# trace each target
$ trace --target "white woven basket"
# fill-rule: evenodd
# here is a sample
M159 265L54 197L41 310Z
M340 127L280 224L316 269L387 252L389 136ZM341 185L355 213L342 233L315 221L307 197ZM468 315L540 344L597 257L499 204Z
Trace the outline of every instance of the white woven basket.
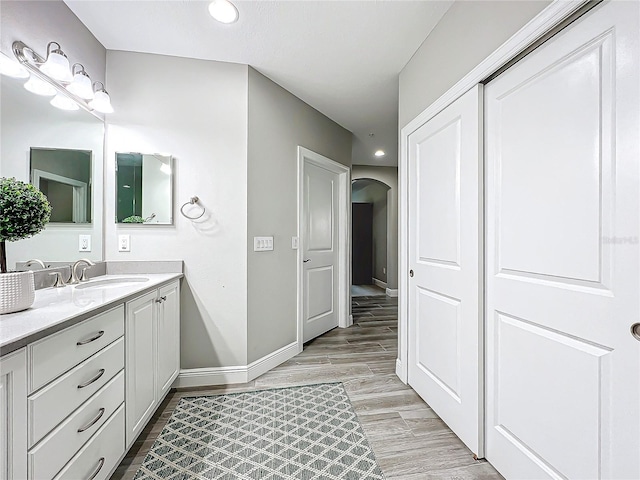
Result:
M5 314L24 310L30 307L33 303L35 299L35 291L34 276L32 271L25 272L5 273L0 273L0 314Z

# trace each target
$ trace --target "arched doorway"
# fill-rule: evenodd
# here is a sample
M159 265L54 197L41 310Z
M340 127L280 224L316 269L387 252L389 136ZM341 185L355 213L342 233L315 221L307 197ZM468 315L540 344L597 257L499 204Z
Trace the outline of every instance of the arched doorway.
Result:
M352 181L352 296L384 295L387 286L388 230L388 195L390 186L380 181L369 178L360 178Z

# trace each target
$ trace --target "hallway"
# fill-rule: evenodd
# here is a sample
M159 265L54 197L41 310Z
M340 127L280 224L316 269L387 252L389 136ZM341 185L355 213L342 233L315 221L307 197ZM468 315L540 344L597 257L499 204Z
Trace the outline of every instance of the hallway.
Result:
M303 352L252 382L197 390L199 395L216 394L338 381L343 383L383 472L388 479L421 480L451 479L470 480L486 480L502 478L487 462L474 460L472 454L413 390L402 383L395 375L395 362L397 354L397 299L384 296L354 297L352 303L354 325L347 329L335 329L306 344ZM193 395L194 389L170 393L115 473L112 479L132 479L138 467L181 397Z

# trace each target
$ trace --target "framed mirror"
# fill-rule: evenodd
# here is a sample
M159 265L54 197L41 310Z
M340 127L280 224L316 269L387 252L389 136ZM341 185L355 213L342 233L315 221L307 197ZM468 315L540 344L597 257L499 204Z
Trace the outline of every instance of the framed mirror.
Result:
M37 187L48 199L52 208L50 223L91 223L92 204L91 199L91 173L92 151L83 150L40 148L30 148L30 173L31 183Z
M85 110L67 111L56 108L50 104L51 97L35 95L24 88L25 79L17 79L0 75L0 125L0 177L14 177L19 180L32 183L45 192L52 206L52 220L43 231L32 237L7 244L8 268L16 268L16 264L36 257L48 264L54 262L73 262L82 256L96 262L103 260L103 214L104 120ZM89 236L89 249L79 250L80 234L85 238Z
M116 157L116 223L146 225L173 225L173 179L174 165L172 156L152 153L126 152L117 152Z

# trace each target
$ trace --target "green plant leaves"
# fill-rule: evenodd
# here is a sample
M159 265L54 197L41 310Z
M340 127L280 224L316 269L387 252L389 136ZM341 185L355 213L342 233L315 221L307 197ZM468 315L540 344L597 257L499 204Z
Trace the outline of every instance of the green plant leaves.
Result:
M32 185L12 178L1 177L0 182L0 241L14 241L30 237L40 232L50 220L51 207L45 195Z

